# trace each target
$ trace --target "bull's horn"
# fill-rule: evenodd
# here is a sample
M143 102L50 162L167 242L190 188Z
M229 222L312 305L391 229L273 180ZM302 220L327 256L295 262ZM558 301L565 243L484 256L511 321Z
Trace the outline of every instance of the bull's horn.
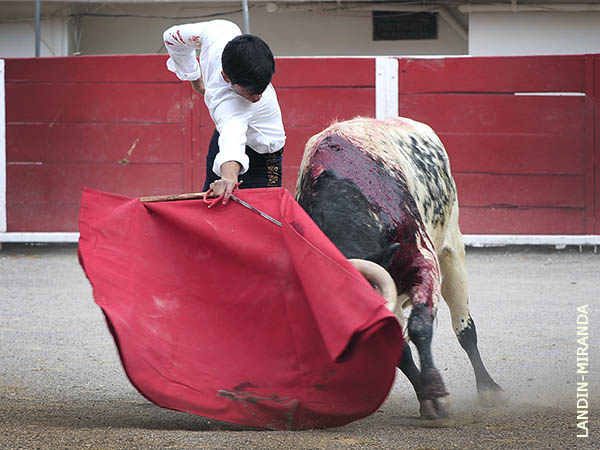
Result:
M381 266L369 260L357 259L349 259L349 261L367 280L374 284L377 291L386 299L388 308L394 313L397 301L397 292L395 283L390 274Z

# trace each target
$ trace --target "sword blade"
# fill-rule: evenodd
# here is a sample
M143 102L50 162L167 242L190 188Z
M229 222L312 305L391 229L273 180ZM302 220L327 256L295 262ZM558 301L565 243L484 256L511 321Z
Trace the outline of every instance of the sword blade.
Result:
M243 200L242 200L234 195L231 195L230 198L234 201L245 207L258 214L264 218L281 227L282 223L274 218L253 206Z

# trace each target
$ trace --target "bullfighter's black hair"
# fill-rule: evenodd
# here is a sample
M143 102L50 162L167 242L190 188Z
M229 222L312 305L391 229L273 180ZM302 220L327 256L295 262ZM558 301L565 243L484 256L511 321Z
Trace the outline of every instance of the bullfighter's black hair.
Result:
M245 88L253 95L262 94L268 86L275 71L275 64L273 54L270 48L262 39L257 36L246 34L238 36L229 42L225 47L222 54L222 68L233 84L237 84Z

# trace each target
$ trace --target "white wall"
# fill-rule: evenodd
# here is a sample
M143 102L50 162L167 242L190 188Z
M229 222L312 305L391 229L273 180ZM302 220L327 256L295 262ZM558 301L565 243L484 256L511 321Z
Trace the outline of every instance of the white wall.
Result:
M372 20L371 11L324 12L320 11L282 11L269 14L263 8L253 10L251 25L272 47L275 54L281 56L322 55L446 55L467 54L468 48L467 40L463 38L442 18L438 16L438 40L372 41ZM385 10L383 5L378 9Z
M250 15L250 31L260 36L268 42L276 56L367 55L422 55L467 54L468 48L467 41L440 16L438 23L438 39L417 41L372 41L371 11L323 11L322 7L313 5L310 11L306 5L289 7L281 6L273 13L268 13L264 4L254 6L251 2ZM162 45L162 32L171 25L209 19L196 19L178 20L125 17L121 18L82 17L80 26L81 32L79 51L83 54L139 53L157 53ZM209 8L187 5L181 8L162 5L119 5L120 12L160 16L197 16L239 9L239 5L229 3ZM242 28L243 22L241 12L219 17L234 21ZM331 8L336 4L328 3L326 7Z
M509 55L538 54L600 53L600 12L510 12L473 11L469 15L469 43L443 17L438 15L438 40L400 41L372 41L371 12L367 9L335 11L336 3L330 2L306 4L279 4L275 12L266 12L265 4L250 3L250 31L261 36L270 44L276 56L325 55ZM77 3L46 1L42 3L42 56L64 56L79 50L82 54L151 53L162 51L161 32L172 24L197 21L207 19L168 19L175 16L186 17L233 11L240 8L239 2L214 3L204 2L171 3L153 2L142 4L81 2ZM0 0L0 57L34 57L35 45L34 1L4 2ZM242 24L241 12L218 16ZM101 17L85 15L78 18L77 13L129 15L131 17ZM157 17L153 18L134 17L141 15ZM383 4L374 9L387 9Z
M0 57L35 57L35 21L26 21L24 22L10 22L0 23ZM70 38L68 21L66 17L52 17L43 20L40 24L40 33L41 37L40 46L40 56L65 56L69 55L69 42Z
M5 63L3 59L0 59L0 233L6 232L7 228L6 203L6 145L5 122Z
M469 54L476 56L552 54L567 54L600 53L600 12L521 12L517 13L509 12L472 12L469 18Z

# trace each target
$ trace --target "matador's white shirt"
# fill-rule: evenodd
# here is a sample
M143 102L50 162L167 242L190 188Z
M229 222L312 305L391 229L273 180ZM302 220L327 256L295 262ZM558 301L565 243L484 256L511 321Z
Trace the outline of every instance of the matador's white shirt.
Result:
M166 48L170 56L166 67L184 81L202 78L205 88L204 101L220 135L219 140L219 152L215 159L213 171L221 177L220 166L227 161L237 161L242 165L241 175L249 169L249 159L245 152L246 145L261 154L277 152L284 147L285 137L280 108L274 88L270 83L259 101L254 104L236 93L228 82L223 79L221 57L225 45L232 39L242 33L235 23L223 20L173 26L165 31L163 36ZM195 51L199 50L199 63Z

